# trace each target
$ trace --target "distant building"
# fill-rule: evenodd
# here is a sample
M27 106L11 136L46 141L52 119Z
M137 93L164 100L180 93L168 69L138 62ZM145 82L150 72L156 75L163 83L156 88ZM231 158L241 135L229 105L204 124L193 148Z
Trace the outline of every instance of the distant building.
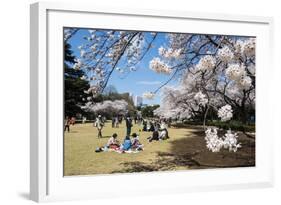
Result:
M139 106L143 106L143 98L140 96L132 94L134 93L129 93L129 95L132 100L134 104L134 106L138 107Z
M133 93L129 93L129 96L134 103L134 97Z
M137 106L142 106L143 104L143 98L140 96L136 96L138 95L134 96L134 104L137 108Z

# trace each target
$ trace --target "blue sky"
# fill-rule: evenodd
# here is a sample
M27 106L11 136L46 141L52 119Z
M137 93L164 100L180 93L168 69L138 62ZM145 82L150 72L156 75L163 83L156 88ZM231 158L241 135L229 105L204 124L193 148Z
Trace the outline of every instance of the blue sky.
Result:
M149 68L149 63L152 58L158 56L158 49L161 45L165 45L168 40L165 36L165 32L157 35L157 37L154 42L154 47L150 49L146 55L138 65L137 70L129 73L125 78L121 76L118 71L114 71L107 85L112 85L116 87L117 91L120 93L128 92L141 97L143 93L149 91L153 91L157 89L161 84L165 82L169 79L170 75L160 74L153 71ZM77 58L80 58L80 50L77 48L81 45L87 42L83 39L84 35L88 36L88 29L80 29L74 36L70 38L68 42L70 43L72 51ZM143 104L160 104L160 92L158 92L154 99L150 100L144 99ZM122 68L124 66L123 62L118 63L118 67ZM174 80L167 85L175 85L177 82Z

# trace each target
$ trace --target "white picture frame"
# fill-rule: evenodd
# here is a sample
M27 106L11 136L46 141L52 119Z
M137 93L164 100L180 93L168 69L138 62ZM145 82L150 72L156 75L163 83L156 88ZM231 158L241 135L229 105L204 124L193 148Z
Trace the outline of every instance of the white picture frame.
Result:
M31 79L30 86L30 117L31 121L30 134L30 198L36 202L59 200L90 199L122 196L125 192L132 195L138 195L164 193L177 193L195 191L215 190L260 187L268 187L273 186L273 135L268 127L272 115L265 108L271 105L269 100L271 95L268 91L269 74L265 68L273 70L272 62L273 34L273 19L269 17L246 16L206 13L200 13L177 11L165 11L118 8L99 8L92 4L54 3L44 3L31 4L30 27L30 63L31 67L30 75ZM63 129L61 125L62 107L62 73L60 69L63 65L62 56L62 30L63 26L99 27L115 29L122 28L140 30L175 31L205 33L233 34L257 36L257 120L256 163L255 167L249 168L221 169L147 173L123 174L90 176L64 177L62 170L63 164L62 151ZM124 180L129 180L133 178L139 184L130 188L120 185L118 189L107 187L106 182L113 181L118 184ZM49 69L56 66L57 70Z

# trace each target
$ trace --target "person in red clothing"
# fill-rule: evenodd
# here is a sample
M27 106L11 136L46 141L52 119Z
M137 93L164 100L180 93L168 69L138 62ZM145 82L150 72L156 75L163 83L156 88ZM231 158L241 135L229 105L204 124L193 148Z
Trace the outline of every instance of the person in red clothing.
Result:
M67 115L64 121L64 131L68 130L67 131L69 132L70 130L70 126L71 122L69 117Z
M75 117L71 117L70 124L73 125L74 125L76 121Z
M139 136L135 133L133 133L132 136L133 137L132 140L132 149L138 151L139 151L143 150L143 146L140 141L139 138Z
M110 138L107 143L107 147L110 149L115 149L113 150L119 149L120 145L119 141L117 139L117 135L115 132Z

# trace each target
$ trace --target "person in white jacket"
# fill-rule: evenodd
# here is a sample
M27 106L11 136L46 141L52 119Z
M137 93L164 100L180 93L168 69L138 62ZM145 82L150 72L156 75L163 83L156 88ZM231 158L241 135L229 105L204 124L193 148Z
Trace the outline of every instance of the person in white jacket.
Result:
M102 132L103 124L102 120L101 115L99 115L96 120L95 123L96 128L97 126L98 134L98 138L102 138Z
M159 131L159 140L169 139L167 138L169 138L168 133L167 127L165 123L163 122L162 121Z

